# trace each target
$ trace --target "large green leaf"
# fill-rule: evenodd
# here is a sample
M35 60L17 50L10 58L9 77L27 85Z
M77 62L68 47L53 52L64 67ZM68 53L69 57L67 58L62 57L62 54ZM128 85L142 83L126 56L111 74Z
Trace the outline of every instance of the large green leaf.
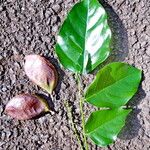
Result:
M90 86L87 91L85 95L85 97L86 101L98 107L111 107L109 108L119 107L125 105L131 98L136 92L138 88L139 84L141 80L141 72L140 70L129 65L124 63L116 62L114 63L112 63L106 66L98 72L94 81Z
M85 128L87 136L89 136L96 145L101 146L106 146L112 143L112 142L116 140L118 134L122 128L124 126L126 117L130 112L132 110L126 110L119 108L120 109L108 110L102 110L93 112L90 116L85 126Z
M107 15L104 9L100 3L96 0L84 0L75 5L68 15L67 19L64 22L60 30L56 46L56 52L58 56L60 61L63 65L66 68L74 72L81 73L87 73L91 71L95 68L101 63L109 56L110 51L109 44L110 46L111 36L111 31L108 25L107 20Z

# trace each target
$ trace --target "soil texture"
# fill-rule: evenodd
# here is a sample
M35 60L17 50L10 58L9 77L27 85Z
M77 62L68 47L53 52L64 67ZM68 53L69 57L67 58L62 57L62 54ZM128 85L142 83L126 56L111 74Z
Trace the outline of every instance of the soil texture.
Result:
M79 101L76 97L77 93L77 87L74 74L60 66L57 56L54 49L58 32L61 25L67 14L67 13L78 0L0 0L0 150L79 150L79 147L68 122L69 122L64 104L64 100L68 100L73 107L74 120L78 125L79 132L81 131L79 115ZM110 25L113 33L113 37L112 54L106 63L114 61L124 61L143 70L143 80L137 93L129 103L134 109L127 119L126 127L124 127L115 143L105 148L101 148L97 147L89 141L90 150L150 150L150 0L101 0L101 2L108 12ZM47 114L38 119L25 121L17 121L11 118L4 113L4 108L9 100L16 95L23 92L28 93L37 93L43 95L50 101L54 114ZM59 75L59 82L57 87L50 98L46 92L32 83L25 74L23 67L25 55L34 53L44 56L57 68ZM87 87L92 81L98 69L92 73L82 77L84 87ZM86 116L88 116L93 108L90 104L85 104Z

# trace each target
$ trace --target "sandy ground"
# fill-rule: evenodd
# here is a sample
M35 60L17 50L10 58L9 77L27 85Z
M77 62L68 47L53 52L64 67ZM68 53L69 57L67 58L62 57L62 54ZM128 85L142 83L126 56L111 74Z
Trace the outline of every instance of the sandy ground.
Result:
M77 88L74 76L72 73L60 67L57 57L54 51L54 46L56 42L57 32L67 13L77 1L75 0L4 0L0 2L0 150L79 150L77 143L72 131L69 126L65 108L63 103L66 98L73 105L73 113L75 116L75 123L80 124L79 116L78 101L76 98ZM108 61L124 61L143 70L143 81L136 96L129 103L134 109L134 110L127 119L126 127L121 132L115 144L105 148L99 148L93 145L89 140L91 150L146 150L150 149L150 67L150 0L108 0L104 2L101 0L101 1L107 10L109 15L109 22L113 32L113 39L114 43L112 47L114 51ZM16 121L5 115L3 111L5 106L9 99L18 94L23 92L38 93L48 96L46 92L42 90L29 81L23 70L24 56L31 53L41 54L50 60L56 67L59 72L59 79L60 81L53 95L53 107L58 112L53 115L48 114L36 120L22 121ZM84 86L87 86L91 81L96 71L94 73L83 77ZM87 116L91 110L91 106L85 105L86 112ZM80 132L81 127L78 127Z

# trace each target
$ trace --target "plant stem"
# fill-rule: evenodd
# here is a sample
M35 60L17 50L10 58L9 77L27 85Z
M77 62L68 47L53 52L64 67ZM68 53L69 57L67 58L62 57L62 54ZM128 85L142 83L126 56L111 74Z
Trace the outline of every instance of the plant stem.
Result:
M82 144L81 139L80 141L80 136L79 135L75 124L73 120L73 117L71 107L69 105L68 101L65 101L65 105L67 109L67 113L68 117L71 122L71 125L74 133L77 139L79 145L81 149L82 150L84 150Z
M88 147L88 145L86 136L85 132L86 134L85 129L85 117L83 108L84 98L82 98L82 92L81 94L82 91L81 90L82 82L80 78L80 75L78 74L76 74L76 76L78 87L79 92L80 106L80 111L82 123L83 137L83 141L85 149L86 150L90 149Z
M88 150L88 145L86 136L85 131L85 118L83 110L83 100L81 97L80 102L80 109L82 122L83 134L84 141L85 147L86 150Z

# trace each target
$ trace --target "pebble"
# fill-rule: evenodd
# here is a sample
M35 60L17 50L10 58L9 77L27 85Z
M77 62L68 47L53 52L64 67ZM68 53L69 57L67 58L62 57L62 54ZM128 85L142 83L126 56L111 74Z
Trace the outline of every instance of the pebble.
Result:
M63 126L62 129L66 134L69 130L70 129L66 126Z
M5 131L6 133L7 138L10 138L12 134L12 132L8 130Z
M58 130L58 136L62 139L64 137L64 133L60 130L59 132Z
M0 54L0 60L4 59L3 58Z
M2 109L3 109L8 100L16 94L28 90L32 93L41 92L42 90L38 88L34 88L33 83L26 78L23 68L21 64L22 59L20 56L33 53L42 54L54 58L54 47L56 43L56 31L57 33L65 17L65 15L77 0L65 0L67 1L59 0L34 0L17 3L17 0L10 0L5 2L4 6L0 6L0 20L2 20L2 26L0 34L1 34L2 44L0 47L0 89L2 96L0 94L0 101L2 98ZM67 126L68 122L65 117L64 111L63 100L69 99L77 107L78 101L74 102L75 93L77 93L75 80L72 75L71 71L65 70L65 76L61 81L60 90L54 94L54 99L55 109L59 111L59 113L52 116L49 114L34 121L35 120L20 121L16 124L17 121L11 121L11 118L0 112L0 124L3 129L0 135L0 148L3 144L2 150L12 149L47 150L49 149L54 150L78 150L76 142L70 139L74 137L72 130ZM124 25L119 27L121 29L119 32L115 30L118 35L121 33L122 28L125 28L125 33L128 34L129 50L127 53L127 62L130 62L138 67L143 69L143 72L147 71L147 74L144 73L144 83L142 87L144 91L150 91L149 83L149 64L150 62L149 31L148 21L150 20L147 13L149 9L148 4L146 5L144 0L125 1L119 9L120 0L108 0L109 5L113 7L114 11L122 24ZM118 140L114 147L112 144L112 149L122 149L126 148L130 149L132 147L136 149L142 149L136 147L137 143L144 143L150 137L146 138L150 131L145 128L146 121L142 126L142 130L146 130L142 135L138 133L136 137L132 139L132 141L129 146L127 141ZM93 81L94 76L88 74L84 82L85 86ZM142 122L144 118L149 116L144 117L145 112L143 108L140 115L139 118ZM78 108L75 113L75 120L78 124L80 120L76 113L80 113ZM85 106L86 110L85 111L89 113L93 111L90 106ZM141 109L144 103L148 107L148 104L147 100L143 98L141 105ZM121 35L122 39L119 37L115 39L118 41L126 38L126 35ZM119 45L117 45L119 51L124 49ZM143 146L143 150L148 148L146 144ZM90 148L94 149L95 147L91 144ZM39 37L43 37L42 41L39 40ZM60 97L56 100L56 94ZM82 127L78 127L79 133ZM132 15L133 8L135 8L135 11ZM11 126L11 130L7 128ZM19 53L18 59L14 59L18 56ZM6 17L10 16L10 19ZM115 18L111 19L115 21Z
M2 5L1 7L0 5L0 11L4 10L3 9Z
M35 135L31 137L32 140L37 141L39 140L39 136Z
M4 87L2 89L3 92L7 91L7 89L8 88Z
M1 137L2 141L5 140L6 134L5 132L1 132Z
M56 11L54 12L59 12L61 9L60 5L56 4L55 6L54 4L52 8Z
M42 117L37 120L41 123L39 124L44 124L42 123L46 122L46 118L44 117Z
M150 55L150 46L148 47L147 48L146 52L149 57Z
M16 138L18 135L18 129L16 128L14 128L13 132L13 136Z
M35 3L37 0L30 0Z

